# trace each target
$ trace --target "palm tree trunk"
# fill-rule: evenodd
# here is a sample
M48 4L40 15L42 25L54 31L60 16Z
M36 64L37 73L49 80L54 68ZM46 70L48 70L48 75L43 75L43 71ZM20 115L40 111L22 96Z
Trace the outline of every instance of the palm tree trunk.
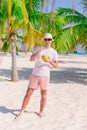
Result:
M52 3L51 12L54 11L55 4L55 0L52 0Z
M75 4L76 0L73 0L72 5L72 23L73 21L75 8Z
M32 10L32 4L33 0L29 0L30 3L29 4L30 10Z
M43 13L44 5L44 0L42 0L42 5L41 10Z
M50 3L49 4L49 0L47 0L46 8L46 12L48 12L48 8Z
M16 46L14 42L12 42L12 68L11 81L19 81L19 78L17 70L16 59Z
M72 18L71 29L70 32L72 36L73 27L74 15L75 8L75 4L76 0L73 0L72 3Z

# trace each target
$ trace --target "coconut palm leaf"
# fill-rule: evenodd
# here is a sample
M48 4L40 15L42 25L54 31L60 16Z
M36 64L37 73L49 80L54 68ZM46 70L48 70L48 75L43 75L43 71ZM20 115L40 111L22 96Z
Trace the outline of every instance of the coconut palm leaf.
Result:
M72 13L72 9L68 8L59 8L57 11L57 16L62 16L65 22L65 25L68 24L72 23ZM73 20L74 23L78 23L87 18L82 14L75 10L74 15L74 22Z
M42 41L43 33L41 33L41 32L36 30L32 28L31 24L29 23L27 27L27 29L24 35L23 42L23 43L27 45L29 49L27 50L32 50L33 48L34 47L36 46L34 45L38 45L36 44Z
M86 27L87 29L87 17L83 15L76 11L74 11L74 15L73 24L72 21L72 9L60 8L58 10L57 16L61 15L63 17L64 21L65 21L61 31L62 31L62 32L59 39L56 41L59 43L61 43L61 45L57 47L59 47L59 50L63 48L61 47L64 46L63 49L64 47L66 51L67 48L69 52L71 47L71 52L79 42L81 44L86 47L84 48L87 48L87 43L85 42L87 38L86 37L87 31ZM62 44L62 40L64 40L63 42ZM68 38L68 43L67 41ZM69 46L68 44L69 42Z
M85 9L87 9L87 0L83 0L82 2Z

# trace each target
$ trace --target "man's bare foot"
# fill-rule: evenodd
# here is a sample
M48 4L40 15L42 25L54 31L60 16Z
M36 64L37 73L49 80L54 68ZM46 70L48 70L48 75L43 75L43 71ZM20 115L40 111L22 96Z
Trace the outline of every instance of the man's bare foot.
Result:
M45 115L44 112L39 112L39 116L42 117L46 116Z
M16 115L15 119L19 119L22 115L22 113L25 111L21 111L18 115Z
M16 115L14 119L18 119L22 116L19 114L17 115Z

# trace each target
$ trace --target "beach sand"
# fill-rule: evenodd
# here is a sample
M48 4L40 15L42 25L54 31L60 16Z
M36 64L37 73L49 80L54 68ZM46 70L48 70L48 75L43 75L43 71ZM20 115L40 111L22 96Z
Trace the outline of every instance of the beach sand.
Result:
M48 89L47 102L45 110L45 115L42 119L38 116L40 97L40 91L36 90L32 96L30 102L27 107L26 110L22 116L19 120L14 120L15 115L19 113L25 93L27 89L28 83L28 79L34 65L34 62L30 62L29 59L30 53L26 54L26 55L22 53L17 56L17 67L20 79L19 82L13 82L9 79L11 79L11 56L10 54L4 55L0 55L0 130L87 130L87 56L83 55L59 55L59 65L58 69L52 69L51 72L51 78Z

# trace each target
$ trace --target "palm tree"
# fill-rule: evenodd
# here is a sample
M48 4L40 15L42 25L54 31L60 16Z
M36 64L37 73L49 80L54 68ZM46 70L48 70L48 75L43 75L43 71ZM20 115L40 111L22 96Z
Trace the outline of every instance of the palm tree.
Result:
M4 0L0 10L1 14L0 12L0 18L1 16L2 20L0 24L1 25L0 27L1 27L3 23L4 28L2 30L2 34L5 34L6 38L7 45L8 44L12 46L12 71L11 80L14 81L18 81L19 79L19 78L16 65L16 52L17 36L17 31L22 25L22 23L28 20L27 13L25 7L24 8L23 12L21 8L23 3L19 0ZM21 13L24 12L24 15ZM4 15L3 13L4 11Z
M84 50L87 50L87 36L86 38L87 32L87 17L75 10L74 11L74 17L72 22L72 9L66 8L59 8L57 11L57 15L62 17L64 21L63 23L62 30L61 30L59 35L58 36L60 37L56 38L56 39L55 43L59 43L57 45L57 47L60 52L63 51L70 51L75 50L76 46L78 43L82 44L82 47L86 49Z
M26 41L28 45L31 46L31 49L34 45L35 41L40 41L43 35L42 33L34 29L33 28L31 24L29 15L31 14L31 9L32 9L31 7L36 4L35 2L37 1L38 3L38 0L28 1L29 0L21 0L23 1L17 0L5 0L2 2L0 2L1 3L0 6L1 7L0 10L0 18L1 16L0 23L0 28L3 27L4 27L4 28L0 30L0 37L2 37L2 34L5 34L6 37L4 38L6 43L10 45L12 45L12 71L11 80L14 81L18 81L19 79L19 78L16 65L16 52L17 38L17 34L18 36L17 31L19 29L23 29L24 32L23 43L25 42L26 44ZM29 2L29 10L30 12L27 12L25 5L25 3L26 3ZM34 2L34 3L32 6L32 2ZM5 12L4 14L2 13Z

